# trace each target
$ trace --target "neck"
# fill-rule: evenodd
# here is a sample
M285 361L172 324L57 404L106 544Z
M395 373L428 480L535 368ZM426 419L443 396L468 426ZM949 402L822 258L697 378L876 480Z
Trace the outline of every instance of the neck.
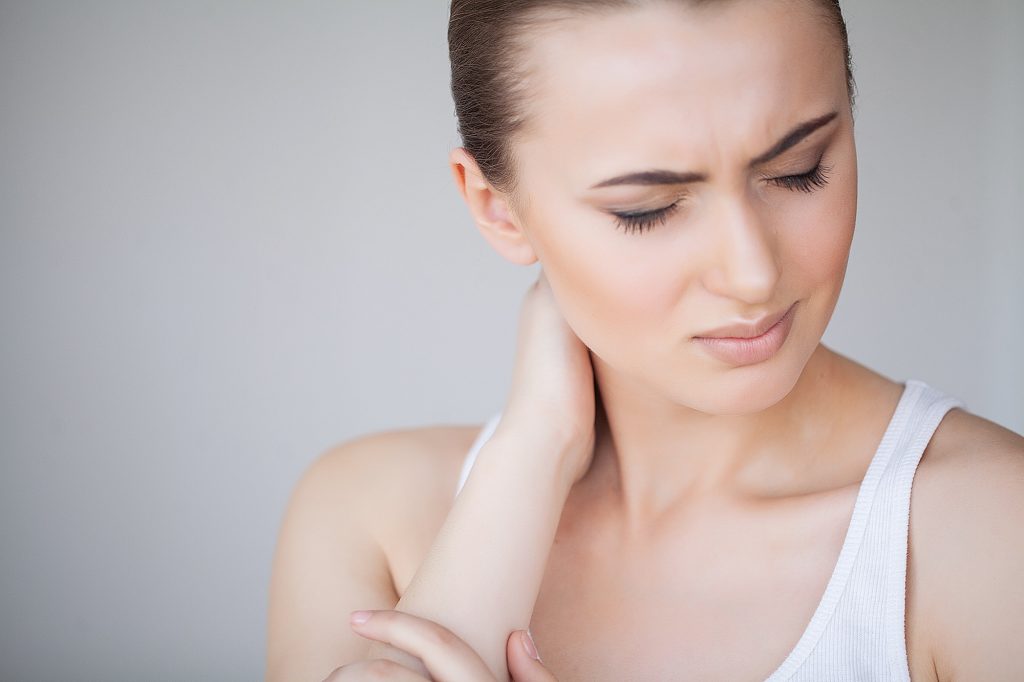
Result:
M822 453L841 411L838 388L841 357L819 343L792 389L766 407L741 414L715 414L690 407L631 381L593 355L596 390L595 448L592 466L581 482L617 506L628 528L640 532L667 511L686 503L706 502L711 499L750 499L776 497L807 469L808 460ZM761 381L758 391L770 391ZM772 395L760 398L771 402Z

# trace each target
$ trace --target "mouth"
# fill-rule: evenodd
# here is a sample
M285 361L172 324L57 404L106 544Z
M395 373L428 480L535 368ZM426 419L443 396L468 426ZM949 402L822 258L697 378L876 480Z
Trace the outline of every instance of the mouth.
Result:
M697 336L692 339L712 356L731 365L747 365L765 361L774 356L781 348L787 339L793 324L797 304L795 301L773 324L770 318L761 323L772 325L756 336ZM733 332L736 327L718 329L712 333Z

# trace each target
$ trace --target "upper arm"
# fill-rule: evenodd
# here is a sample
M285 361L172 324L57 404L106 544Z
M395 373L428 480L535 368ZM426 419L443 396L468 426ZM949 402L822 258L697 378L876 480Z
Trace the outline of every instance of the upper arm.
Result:
M1024 437L990 423L994 427L983 430L950 465L935 490L933 510L935 532L928 558L936 607L934 657L941 682L981 680L1024 680L1024 660L1019 653L1020 638L1024 632Z
M292 492L278 536L273 563L269 600L266 680L273 682L281 680L319 682L337 667L363 658L370 642L354 633L349 624L349 612L358 609L391 609L397 603L387 559L374 532L372 494L379 472L380 450L385 447L386 435L375 435L353 440L323 454L306 470Z

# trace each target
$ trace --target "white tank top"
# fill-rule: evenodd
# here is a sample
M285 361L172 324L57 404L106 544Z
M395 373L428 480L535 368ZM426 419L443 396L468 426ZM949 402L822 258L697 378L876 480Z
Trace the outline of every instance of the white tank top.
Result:
M905 597L910 498L913 479L923 451L946 412L955 407L966 409L965 403L916 379L908 379L898 404L862 480L838 560L816 610L795 646L766 682L911 682L905 642ZM478 435L464 461L455 495L462 489L481 447L492 435L502 415L500 411L490 417Z

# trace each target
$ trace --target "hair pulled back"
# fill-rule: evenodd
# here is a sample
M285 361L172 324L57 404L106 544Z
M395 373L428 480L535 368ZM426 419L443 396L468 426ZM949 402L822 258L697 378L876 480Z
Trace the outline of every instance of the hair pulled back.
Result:
M477 163L486 180L498 190L509 195L514 205L522 206L518 191L513 140L527 129L530 121L528 103L531 90L531 69L525 58L529 37L559 21L587 14L593 15L650 4L651 0L451 0L447 40L451 69L451 87L462 145ZM843 49L850 106L854 106L855 83L846 24L838 0L806 0L819 7L823 20L835 30ZM691 7L709 6L727 0L675 0Z

